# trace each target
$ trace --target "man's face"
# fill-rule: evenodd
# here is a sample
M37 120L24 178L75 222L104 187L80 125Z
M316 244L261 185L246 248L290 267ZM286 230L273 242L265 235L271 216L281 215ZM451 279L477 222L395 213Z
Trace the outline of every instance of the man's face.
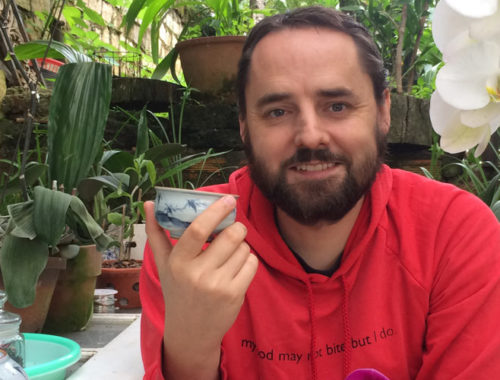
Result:
M380 166L380 159L390 122L390 98L387 92L381 105L376 104L371 79L362 69L354 42L349 35L325 29L305 28L285 30L269 34L258 43L253 53L246 90L247 117L240 120L240 129L247 153L252 177L263 193L282 210L302 224L312 225L321 221L334 222L342 218L361 198L368 190Z

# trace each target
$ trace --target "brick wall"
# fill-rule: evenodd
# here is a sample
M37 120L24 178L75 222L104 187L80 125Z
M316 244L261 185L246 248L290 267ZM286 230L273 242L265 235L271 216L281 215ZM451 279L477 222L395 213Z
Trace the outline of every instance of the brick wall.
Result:
M123 28L120 28L125 12L123 8L114 6L103 0L84 0L87 6L101 15L108 25L107 27L100 27L96 25L94 30L100 34L102 41L117 47L118 50L120 40L125 40L124 32ZM160 57L166 55L175 44L182 29L181 18L175 11L171 11L167 16L160 30ZM48 12L50 10L51 0L16 0L17 6L29 13L40 11ZM30 20L26 23L32 39L38 38L43 25L37 25L36 17ZM131 31L127 40L131 45L136 46L139 32L139 25L137 22L135 26ZM149 31L143 38L143 49L145 53L150 54L151 48Z

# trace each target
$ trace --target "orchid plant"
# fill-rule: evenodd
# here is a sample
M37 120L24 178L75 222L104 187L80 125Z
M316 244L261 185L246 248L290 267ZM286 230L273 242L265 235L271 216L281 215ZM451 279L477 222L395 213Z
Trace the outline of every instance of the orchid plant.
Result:
M440 136L440 147L448 153L458 153L474 149L474 157L479 157L489 145L491 137L500 127L500 0L478 0L473 2L466 0L439 0L433 15L432 32L436 45L442 53L444 64L438 73L436 79L436 90L431 97L430 108L430 117L434 129ZM500 210L500 194L497 194L490 205L493 210ZM497 174L492 180L496 182L491 184L500 193L500 178Z

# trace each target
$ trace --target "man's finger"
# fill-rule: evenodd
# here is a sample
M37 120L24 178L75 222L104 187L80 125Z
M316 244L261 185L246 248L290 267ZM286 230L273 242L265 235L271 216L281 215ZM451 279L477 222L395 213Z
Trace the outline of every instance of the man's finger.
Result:
M144 204L144 208L146 216L146 232L150 246L153 252L157 266L160 266L170 253L172 249L172 245L170 241L166 235L164 229L158 224L154 214L154 202L150 201L146 201Z
M239 222L235 222L222 231L211 243L207 249L207 253L210 252L210 255L201 255L199 258L200 263L204 261L206 266L216 269L224 265L230 257L232 257L237 249L243 242L247 232L246 226Z
M239 271L234 278L232 282L232 285L238 288L242 289L246 292L254 277L258 269L259 261L257 257L252 253L250 253L241 267Z
M195 257L200 254L205 244L215 229L222 221L236 206L236 199L232 196L226 195L212 204L192 222L190 226L185 231L177 243L175 252L183 255L186 257Z

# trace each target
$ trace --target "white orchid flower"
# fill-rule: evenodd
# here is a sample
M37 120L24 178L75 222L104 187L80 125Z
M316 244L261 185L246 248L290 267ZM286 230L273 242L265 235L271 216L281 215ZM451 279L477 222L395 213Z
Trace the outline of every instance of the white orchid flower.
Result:
M490 40L494 42L500 42L500 7L494 9L490 6L488 12L483 12L486 16L477 19L475 12L468 12L469 8L460 3L463 3L468 6L472 5L474 11L477 5L480 10L482 2L469 2L441 0L437 5L434 12L432 22L432 31L434 42L443 55L443 59L446 63L451 55L452 56L457 52L477 42ZM497 4L498 0L493 2Z
M494 42L484 41L485 42L476 43L455 53L438 72L436 79L436 87L445 102L456 108L463 110L470 110L479 109L487 106L490 101L496 102L500 101L500 46Z
M441 96L439 92L435 91L431 97L430 106L430 116L433 128L441 136L440 143L441 148L450 153L457 153L471 149L476 146L475 155L477 157L483 153L487 146L491 136L500 125L500 103L492 102L488 103L484 108L473 110L460 110L447 103Z
M480 18L490 16L497 12L499 0L477 0L473 1L469 0L445 0L449 7L450 7L457 12L465 16L476 18Z
M473 41L470 36L469 29L474 19L465 16L455 11L448 5L446 1L442 0L437 4L432 17L432 31L433 39L437 47L442 53L444 62L448 62L448 57L453 55L456 52L470 45Z

